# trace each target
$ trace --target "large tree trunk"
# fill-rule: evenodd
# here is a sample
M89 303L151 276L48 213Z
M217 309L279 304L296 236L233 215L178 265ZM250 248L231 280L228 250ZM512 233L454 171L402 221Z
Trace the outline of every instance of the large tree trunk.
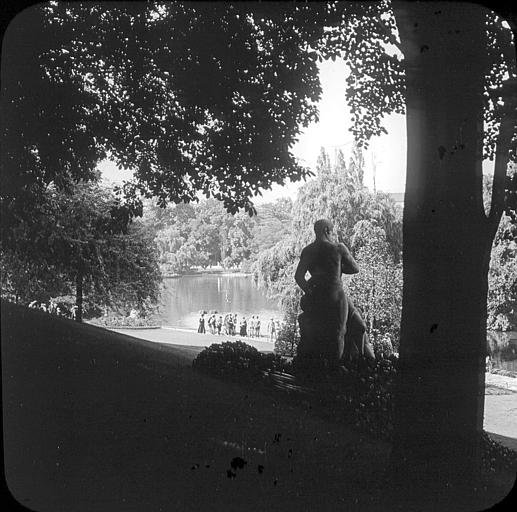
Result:
M482 194L483 85L486 66L484 10L474 4L393 2L406 64L407 92L407 174L403 228L404 285L400 351L400 367L396 406L395 435L392 459L397 469L420 478L439 478L449 482L472 481L479 469L479 441L483 426L484 398L484 364L486 352L486 308L489 259L493 235L492 224L484 213Z

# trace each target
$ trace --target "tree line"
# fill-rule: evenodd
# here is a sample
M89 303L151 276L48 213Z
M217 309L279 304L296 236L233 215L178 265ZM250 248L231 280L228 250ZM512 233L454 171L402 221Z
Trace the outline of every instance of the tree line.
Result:
M109 309L123 315L135 307L144 313L158 301L161 277L157 262L154 239L140 220L132 221L126 209L111 188L101 184L99 175L96 181L70 183L67 188L62 190L51 184L41 192L36 212L30 222L21 223L16 227L17 245L3 245L0 250L2 275L1 286L2 297L27 305L34 301L41 302L57 301L69 310L74 306L76 320L81 321L85 312L88 316L98 316Z
M256 215L251 217L243 211L232 214L227 212L222 202L214 199L208 199L195 203L174 205L166 208L161 208L151 201L145 201L142 222L147 226L148 232L153 234L156 247L159 266L164 275L184 274L200 268L204 269L215 266L231 269L247 270L255 255L268 248L287 235L289 229L292 204L291 199L281 199L275 202L256 206Z

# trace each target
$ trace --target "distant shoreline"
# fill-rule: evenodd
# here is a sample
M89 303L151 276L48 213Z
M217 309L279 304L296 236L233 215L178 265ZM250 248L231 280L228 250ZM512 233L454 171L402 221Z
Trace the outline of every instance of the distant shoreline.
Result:
M192 270L188 272L180 274L166 273L162 273L162 278L172 278L187 277L205 275L207 274L212 275L239 276L250 276L253 274L250 272L246 272L235 269L223 269L220 267L213 267L206 269Z

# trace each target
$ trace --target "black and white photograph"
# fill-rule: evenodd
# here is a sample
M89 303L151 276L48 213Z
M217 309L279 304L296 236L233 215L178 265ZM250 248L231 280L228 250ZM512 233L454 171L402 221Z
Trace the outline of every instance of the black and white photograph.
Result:
M517 477L517 10L501 2L379 0L371 1L52 1L3 4L0 85L0 259L3 489L8 510L43 512L396 512L475 512L510 507Z

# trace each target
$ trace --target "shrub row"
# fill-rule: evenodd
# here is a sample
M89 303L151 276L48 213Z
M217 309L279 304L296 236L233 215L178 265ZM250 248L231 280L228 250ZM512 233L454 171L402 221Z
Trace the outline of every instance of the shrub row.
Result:
M113 328L136 327L145 327L156 326L157 322L152 318L146 317L114 316L105 316L96 318L91 321L92 324L104 327Z

